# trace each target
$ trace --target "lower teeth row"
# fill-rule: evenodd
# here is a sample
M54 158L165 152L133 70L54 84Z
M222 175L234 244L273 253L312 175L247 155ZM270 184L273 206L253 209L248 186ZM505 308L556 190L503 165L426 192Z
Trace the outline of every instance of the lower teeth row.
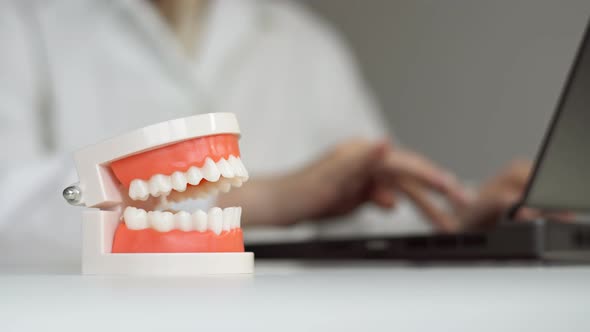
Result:
M233 207L222 209L218 207L211 208L208 212L199 210L191 214L185 211L174 213L166 211L147 211L133 207L127 207L123 214L123 219L127 227L132 230L139 230L152 228L160 232L168 232L177 229L183 231L197 231L202 232L211 231L218 235L225 231L229 231L233 229L240 228L241 207Z

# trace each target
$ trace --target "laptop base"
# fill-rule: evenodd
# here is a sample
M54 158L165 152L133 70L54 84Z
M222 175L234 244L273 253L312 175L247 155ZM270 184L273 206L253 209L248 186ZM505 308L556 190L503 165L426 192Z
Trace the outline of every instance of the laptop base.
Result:
M486 259L499 260L537 260L590 261L590 224L550 222L543 219L531 222L503 222L490 231L448 235L393 236L354 238L346 239L316 240L301 242L246 245L246 250L254 252L256 259L356 260L370 259L375 260L482 260Z

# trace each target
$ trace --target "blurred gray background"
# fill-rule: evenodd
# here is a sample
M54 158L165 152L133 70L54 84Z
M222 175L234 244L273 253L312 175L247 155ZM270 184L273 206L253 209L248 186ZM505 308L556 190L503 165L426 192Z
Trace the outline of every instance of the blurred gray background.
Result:
M590 12L590 0L389 0L308 0L307 4L329 20L340 30L351 46L361 64L364 75L379 100L392 128L404 144L414 147L443 165L456 171L460 177L476 180L489 175L515 157L533 158L553 110Z

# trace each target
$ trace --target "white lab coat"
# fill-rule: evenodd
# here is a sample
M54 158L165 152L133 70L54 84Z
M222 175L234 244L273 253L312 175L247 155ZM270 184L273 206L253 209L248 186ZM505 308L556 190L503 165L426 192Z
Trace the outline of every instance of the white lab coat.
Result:
M198 113L215 112L232 112L237 114L242 132L241 148L244 161L252 175L284 172L305 164L339 141L353 136L384 137L386 133L374 100L363 83L349 51L329 26L296 3L280 1L224 0L212 2L208 10L196 59L187 58L164 23L146 1L129 0L2 2L0 12L0 149L0 263L45 262L51 265L59 261L70 262L79 258L80 236L80 208L69 207L61 198L61 190L76 179L70 153L81 147L144 125ZM391 223L397 229L425 230L428 226L407 222ZM318 230L308 225L295 227L294 236L308 236ZM352 222L352 231L371 230L369 219L363 216L361 224ZM390 224L382 215L376 215L373 225ZM329 224L323 231L331 232ZM263 232L263 236L276 235Z

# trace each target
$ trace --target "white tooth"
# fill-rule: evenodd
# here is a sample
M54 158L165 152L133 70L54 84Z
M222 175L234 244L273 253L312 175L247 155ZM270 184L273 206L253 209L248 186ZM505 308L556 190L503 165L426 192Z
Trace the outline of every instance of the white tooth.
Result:
M231 183L227 182L224 182L219 184L219 190L224 193L226 193L230 191L231 189Z
M234 228L240 228L241 226L241 217L242 209L241 207L237 207L235 210L235 217L236 227Z
M198 185L202 179L203 177L201 172L198 167L192 166L187 172L187 179L189 184L194 185Z
M211 158L207 158L202 168L201 169L203 176L207 181L211 182L215 182L219 180L221 174L215 163Z
M160 232L166 232L171 231L174 227L174 220L173 216L171 212L151 211L148 214L148 219L151 227Z
M161 212L159 211L149 211L147 214L148 223L150 227L155 228L155 225L159 222L155 219L160 219L160 216Z
M134 229L134 225L136 210L138 210L134 207L126 207L123 214L123 219L125 223L129 229Z
M184 211L180 211L174 215L174 220L175 226L176 228L186 232L193 230L191 216L188 212Z
M127 207L124 212L124 216L123 217L126 225L128 229L135 230L140 230L144 229L148 227L146 211L142 209L138 209L134 207Z
M221 158L216 164L221 174L224 178L233 178L235 175L233 168L228 162L228 161L223 158Z
M212 231L216 234L218 235L221 233L223 224L223 217L221 208L217 207L215 207L210 209L208 213L207 228Z
M232 179L231 180L231 185L237 188L241 187L243 184L242 179L240 177L236 177Z
M123 214L123 218L126 220L129 219L129 220L133 217L134 217L137 210L137 208L129 206L127 207L126 207Z
M249 176L248 172L246 168L242 162L240 158L237 159L240 171L240 175L244 180L245 182L249 177Z
M223 231L227 231L231 230L232 221L233 213L233 208L227 208L223 209L223 220L222 227Z
M234 172L235 176L241 177L242 176L240 166L240 165L238 160L239 159L232 155L228 158L228 162L232 168Z
M164 210L169 208L170 204L167 197L169 196L165 195L159 197L159 203L157 206L159 209Z
M209 196L216 195L218 191L217 187L217 183L206 183L198 187L198 193L197 197L202 198L208 198Z
M237 208L233 207L235 208L232 208L231 219L231 223L230 227L231 229L235 229L236 228L236 224Z
M134 200L146 200L149 196L149 191L147 182L143 180L139 179L135 179L130 183L129 192L129 197Z
M186 190L187 186L187 179L186 175L182 172L174 172L171 177L171 181L172 187L175 190L179 192L183 192Z
M235 208L231 207L233 208L227 208L222 212L227 213L227 219L228 219L227 223L230 225L228 226L229 230L231 230L235 228L234 225L234 216L236 215ZM225 214L223 215L224 219L226 217ZM226 212L225 210L229 210L228 209L230 210Z
M155 176L153 176L149 181L149 190L151 195L154 196L159 196L160 194L159 189L159 182L158 180L159 178Z
M240 158L235 156L231 156L228 160L234 171L235 175L241 178L245 181L249 177L247 171Z
M150 179L149 184L149 188L151 196L159 196L162 194L169 194L172 188L171 177L160 174L156 174Z
M190 191L190 195L192 199L199 199L206 198L208 194L207 195L207 191L209 183L203 183L205 184L200 185L197 187L196 187Z
M234 207L233 209L232 220L232 229L235 229L239 227L239 209L238 207Z
M162 181L160 184L160 188L161 192L166 194L167 195L171 192L172 188L171 176L162 176Z
M207 229L207 221L208 217L206 212L199 210L192 214L192 218L193 226L194 229L200 232L205 232Z
M184 191L186 192L178 192L173 195L167 196L167 199L169 203L178 203L188 199L192 198L192 196L190 192Z
M138 211L135 217L136 221L136 224L139 229L144 229L149 228L149 225L146 211L142 209L138 209Z

